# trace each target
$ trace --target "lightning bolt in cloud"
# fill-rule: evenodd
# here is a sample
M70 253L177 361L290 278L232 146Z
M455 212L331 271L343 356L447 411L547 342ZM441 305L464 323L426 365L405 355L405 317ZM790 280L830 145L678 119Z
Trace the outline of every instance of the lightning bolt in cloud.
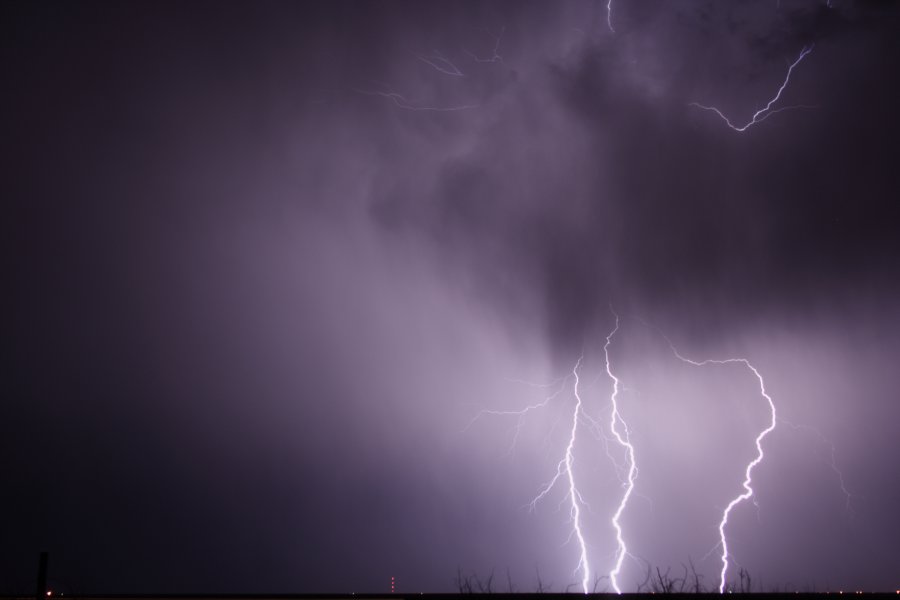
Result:
M495 36L486 28L484 29L490 36L494 38L494 44L491 56L485 58L479 56L473 52L463 48L463 52L467 54L475 63L503 63L503 58L499 53L502 40L505 30L505 25L500 30L499 34Z
M439 112L453 112L476 108L478 106L467 104L451 106L443 106L423 105L410 101L405 97L391 88L382 84L383 90L372 90L354 89L355 92L363 95L383 97L390 100L398 107L405 110L414 111Z
M723 512L718 528L720 537L722 568L720 574L719 592L724 594L726 586L726 578L729 562L729 557L726 530L729 517L733 509L753 496L754 492L752 486L752 470L761 463L765 456L762 446L762 440L776 428L776 408L774 402L766 391L764 379L756 368L746 358L734 358L718 360L714 359L696 361L683 357L671 342L666 338L675 356L684 362L699 367L711 364L721 365L737 363L742 364L750 370L758 381L761 395L766 399L770 410L770 422L757 436L755 442L757 450L757 456L746 466L742 485L744 491L730 501Z
M431 55L415 54L416 58L441 73L452 76L459 77L463 77L464 75L457 66L437 50L434 50Z
M793 71L807 55L811 53L814 46L810 45L803 48L799 56L789 67L784 80L774 96L765 106L754 113L750 121L742 125L736 125L716 107L705 105L696 102L692 102L688 105L715 113L718 117L724 121L728 127L737 132L743 132L753 126L762 122L772 115L788 110L803 108L813 108L813 106L807 105L795 105L773 109L773 107L780 99L782 94L787 87Z

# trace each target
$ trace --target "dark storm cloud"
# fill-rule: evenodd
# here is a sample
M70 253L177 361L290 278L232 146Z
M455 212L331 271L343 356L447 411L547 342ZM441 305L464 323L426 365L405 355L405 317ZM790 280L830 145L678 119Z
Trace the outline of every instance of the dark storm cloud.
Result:
M553 420L567 418L564 405L523 427L518 449L508 457L510 422L486 421L465 429L479 410L540 400L541 391L506 380L548 381L568 372L583 348L592 410L607 406L597 351L611 322L609 303L626 315L640 313L693 346L754 355L790 418L818 426L833 438L864 502L857 525L831 524L840 544L822 538L844 502L820 456L796 457L803 445L788 436L772 441L775 456L792 456L760 473L764 524L737 524L748 564L781 582L798 572L824 583L847 582L885 589L893 583L896 482L892 370L898 239L891 209L900 187L897 172L898 41L895 4L786 2L616 2L611 36L603 2L44 3L6 3L2 10L2 152L8 207L1 224L5 289L2 467L7 488L0 591L30 592L34 553L48 548L57 584L74 592L223 591L381 591L394 573L405 590L448 591L456 566L483 572L510 565L520 590L529 588L535 564L561 589L574 565L559 513L520 511L557 463ZM749 439L760 416L740 377L682 372L660 340L628 317L614 359L638 394L628 399L647 461L642 493L659 503L654 514L638 503L629 530L642 557L664 565L705 553L714 540L707 534L747 448L715 445L738 430ZM766 103L804 44L816 49L796 70L783 102L816 107L783 112L741 135L689 102L713 103L738 120ZM585 461L600 516L619 482L600 465ZM609 556L607 525L594 516L593 556ZM766 552L772 539L805 558L775 562ZM804 520L790 540L783 537L790 517ZM434 67L443 59L465 74L457 77ZM795 493L797 477L821 495Z
M375 218L389 227L424 227L455 256L473 246L473 266L491 280L500 272L523 278L525 288L544 290L550 336L578 346L580 333L607 299L660 305L704 302L764 311L766 306L805 305L815 296L838 292L853 277L888 279L895 274L891 264L871 264L896 248L889 216L897 183L886 163L897 151L896 86L888 86L866 103L867 125L848 118L861 112L859 91L884 82L896 65L892 23L862 9L832 10L816 2L770 11L749 3L725 7L713 3L696 6L621 8L628 30L615 40L593 31L594 40L537 64L530 78L522 78L500 92L516 96L517 106L483 107L494 121L491 128L470 127L474 151L434 167L433 189L393 190L374 197ZM773 117L776 123L738 135L713 116L687 106L692 101L715 103L741 123L770 99L803 45L817 44L815 52L798 70L780 105L805 104L816 108ZM541 170L541 181L553 180L547 187L516 187L530 169ZM853 168L840 158L841 148L855 148ZM456 127L466 127L481 117L453 117ZM846 206L849 196L857 198L852 210ZM873 174L862 179L860 166ZM568 128L560 137L559 122Z

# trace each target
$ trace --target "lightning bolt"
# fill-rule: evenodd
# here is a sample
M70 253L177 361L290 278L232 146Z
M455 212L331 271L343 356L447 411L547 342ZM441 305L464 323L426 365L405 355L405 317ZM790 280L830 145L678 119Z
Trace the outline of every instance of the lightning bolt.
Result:
M619 473L624 492L610 521L614 529L617 546L614 564L608 575L612 587L617 594L623 593L619 581L625 558L633 556L629 553L621 520L631 498L635 495L635 483L638 475L635 448L630 439L630 430L620 410L618 394L625 389L612 367L610 348L620 328L620 316L611 309L616 321L604 342L605 374L613 383L610 398L611 413L608 425L614 439L609 439L602 433L605 428L584 411L580 374L584 356L579 357L569 375L546 385L528 384L536 387L553 388L553 392L543 400L518 410L482 410L469 424L469 426L484 415L517 416L516 432L513 441L514 446L526 415L547 405L567 389L569 379L573 380L573 392L575 403L571 413L571 425L564 454L558 462L553 478L543 486L527 506L532 510L556 487L566 485L567 490L559 505L568 504L572 529L566 543L576 538L580 554L573 573L580 574L582 591L589 594L591 572L587 545L582 521L583 511L590 509L577 484L575 470L575 450L580 423L603 439L607 454ZM778 418L775 403L769 394L762 373L746 358L693 360L682 355L670 340L657 328L635 317L640 322L656 330L668 344L675 357L685 363L696 366L740 364L751 372L758 382L759 392L769 406L769 421L755 437L756 456L745 466L741 493L733 497L722 512L718 526L719 542L711 549L709 555L721 548L721 568L719 576L719 593L726 591L728 569L731 564L740 565L730 554L727 532L731 515L740 504L749 500L756 504L755 492L753 488L753 472L765 459L763 443L779 421L794 429L805 429L814 433L831 448L831 466L847 499L847 508L852 516L851 497L835 459L835 445L815 428L793 424ZM625 452L628 461L622 466L612 455L608 446L616 442Z
M507 454L511 454L515 447L523 425L526 415L530 412L544 407L560 395L565 389L565 385L569 378L567 377L555 381L547 385L542 385L520 380L508 380L512 382L520 383L534 387L546 388L560 383L559 389L541 401L518 410L493 410L485 409L480 411L463 430L463 432L467 431L471 426L483 416L487 415L502 416L518 416L516 424L515 432Z
M617 442L626 450L628 457L628 470L625 485L625 492L611 520L613 526L616 532L617 547L614 566L609 575L611 583L617 594L623 593L618 584L618 579L625 557L628 553L624 538L620 519L633 492L638 471L636 465L634 448L630 441L628 426L619 411L617 399L620 381L612 372L609 354L609 349L613 337L619 329L619 316L614 312L615 318L615 326L606 338L604 347L606 370L608 376L613 382L613 391L611 395L611 403L612 407L610 423L610 428ZM619 427L620 423L622 427L621 433Z
M494 38L494 45L492 51L492 55L486 58L480 57L474 53L464 48L462 49L475 63L494 63L496 62L503 63L503 57L499 54L500 50L500 47L505 30L505 26L500 28L500 33L496 36L491 33L491 31L485 28L487 34Z
M417 104L406 99L404 96L387 86L383 86L385 90L370 90L354 89L355 92L363 95L383 97L390 100L398 107L405 110L412 111L445 112L455 112L475 108L478 106L468 104L452 106L427 106Z
M457 66L437 50L434 50L431 55L413 54L416 58L433 68L439 72L447 75L460 77L464 76Z
M754 113L750 121L743 125L736 125L716 107L712 106L703 105L696 102L692 102L688 105L715 113L718 117L724 121L728 127L737 132L744 132L752 126L762 122L774 114L788 110L803 108L814 108L813 106L807 105L798 105L783 107L776 109L771 108L780 100L782 94L787 87L793 71L807 55L811 53L814 46L810 45L803 48L799 56L789 67L784 80L773 98L765 106Z
M794 430L804 430L813 433L820 441L824 445L828 446L830 450L830 458L829 465L831 469L836 475L839 485L841 491L845 497L845 506L850 519L854 519L855 515L852 505L853 494L849 491L845 483L843 473L837 466L835 445L832 440L825 436L821 431L814 427L807 425L798 425L784 419L779 420Z
M590 576L586 545L580 524L580 512L579 501L581 497L576 487L573 469L574 456L573 451L576 436L579 417L582 409L582 401L578 391L579 379L578 370L583 357L579 357L573 370L574 380L574 393L576 400L576 406L573 412L573 422L569 441L566 451L566 467L569 483L569 494L571 502L571 513L573 521L573 527L579 542L580 550L580 555L578 567L582 570L582 584L583 592L587 595Z
M568 490L562 502L568 500L570 504L570 520L573 528L569 540L576 537L579 547L579 560L573 572L581 572L581 586L585 594L589 593L590 572L587 545L581 522L582 507L587 505L578 487L574 473L575 447L580 420L587 417L583 410L583 404L579 389L580 380L579 371L583 359L583 355L576 362L571 374L560 380L560 388L540 402L535 403L518 410L482 410L473 418L463 431L468 429L484 415L508 416L517 416L516 432L510 450L514 447L526 415L545 406L560 395L566 388L566 384L570 377L574 379L573 391L576 402L572 412L572 424L565 452L562 459L557 463L556 471L552 479L545 484L527 506L532 511L536 510L537 504L547 496L563 478L568 482ZM557 382L552 383L548 386L541 386L530 383L513 380L536 387L550 387Z
M579 560L574 571L576 573L580 570L582 574L581 586L586 595L589 591L590 573L586 542L581 525L581 505L584 501L576 483L573 467L574 463L574 446L576 441L579 419L582 415L582 402L578 388L580 381L578 371L584 356L577 360L572 372L574 379L574 395L577 401L572 414L572 425L564 457L558 464L555 476L543 487L535 498L530 502L529 507L534 510L538 502L544 498L555 486L559 479L565 476L568 481L569 487L566 497L571 502L570 515L573 526L573 532L578 541L580 551Z
M612 0L608 0L606 5L607 17L607 22L608 28L611 33L615 33L612 23Z
M724 594L726 583L726 577L729 561L727 539L725 531L730 514L735 507L753 496L754 492L752 486L752 470L764 460L764 452L762 446L762 440L776 428L776 408L774 402L765 389L765 382L758 370L745 358L733 358L720 360L712 359L701 361L696 361L683 357L671 342L666 338L675 356L684 362L699 367L711 364L721 365L736 363L742 364L748 368L758 380L761 395L766 399L770 410L770 422L757 436L755 442L757 450L757 456L745 467L745 476L742 486L745 490L730 501L723 512L718 528L720 537L722 568L720 574L719 592Z

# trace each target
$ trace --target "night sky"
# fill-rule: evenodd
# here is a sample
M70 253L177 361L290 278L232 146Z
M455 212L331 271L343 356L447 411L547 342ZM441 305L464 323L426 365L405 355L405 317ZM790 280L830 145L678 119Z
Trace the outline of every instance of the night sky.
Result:
M634 492L620 518L628 550L619 579L624 590L635 590L651 564L674 572L692 560L708 588L719 584L721 511L736 496L770 412L752 372L740 363L692 365L678 359L668 342L690 360L745 358L758 369L777 408L777 427L761 442L766 457L753 471L754 497L734 508L727 528L731 583L743 566L763 588L892 590L900 588L900 210L900 4L873 0L692 1L559 1L324 1L314 2L5 2L0 5L0 109L2 313L0 368L0 593L31 593L40 550L50 551L50 586L62 592L387 592L394 575L398 591L453 592L458 570L530 592L538 586L580 590L579 543L573 532L568 474L576 481L591 579L607 590L618 547L611 517L622 497L629 458L611 431L613 381L606 372L604 344L620 317L607 351L638 469ZM739 127L773 99L804 48L813 48L795 67L771 114L740 133L702 104L714 107ZM529 510L566 455L573 424L572 468ZM578 414L573 370L580 357Z

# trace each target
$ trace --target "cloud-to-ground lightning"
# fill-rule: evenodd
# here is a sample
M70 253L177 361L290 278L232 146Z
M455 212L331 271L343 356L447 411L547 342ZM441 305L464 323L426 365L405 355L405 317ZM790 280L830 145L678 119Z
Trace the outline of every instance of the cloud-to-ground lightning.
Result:
M757 453L756 457L746 466L742 486L745 490L730 501L724 510L718 527L720 538L722 568L720 574L719 592L724 593L726 585L726 578L729 562L727 537L725 532L730 514L735 507L753 496L754 492L752 485L752 470L763 461L765 455L762 446L763 439L775 429L777 421L776 408L773 400L766 390L764 379L757 369L746 358L712 359L697 361L689 359L680 354L673 344L667 339L671 349L677 358L684 362L698 367L713 364L719 365L739 363L745 366L751 371L758 381L761 395L766 399L770 410L770 422L756 437L755 442Z
M783 111L801 108L814 108L809 105L796 105L778 108L772 108L780 99L782 94L788 85L793 71L807 55L811 53L814 45L804 46L800 54L794 62L790 64L784 80L771 100L762 108L756 111L748 122L743 125L737 125L734 123L716 107L693 102L688 105L715 113L721 119L725 122L728 127L737 132L743 132L755 125L760 123L773 115Z
M584 593L588 593L588 587L590 576L586 545L580 522L580 508L581 496L576 487L573 468L574 456L573 452L580 414L582 410L582 402L578 389L579 380L578 371L582 358L579 358L573 370L574 380L574 393L576 400L576 404L573 414L573 422L570 436L566 451L566 471L568 475L573 527L579 543L580 551L579 567L582 571L582 586Z
M582 575L581 582L583 591L586 595L589 591L590 571L586 542L581 523L581 505L584 501L576 483L574 471L574 448L577 437L578 425L583 412L581 399L578 388L580 380L578 373L583 357L579 357L573 369L575 405L572 415L572 425L564 456L557 465L556 474L540 491L529 504L533 510L539 501L545 497L555 486L561 477L565 475L568 481L568 491L566 497L570 502L570 514L574 536L578 539L580 553L579 560L574 571L576 574L580 570Z
M608 0L606 5L607 19L607 26L611 33L615 33L612 23L612 0Z
M636 481L639 472L636 457L636 449L631 439L632 432L621 411L620 396L625 389L613 366L611 348L621 328L620 316L614 311L615 321L603 344L605 370L593 381L582 386L581 375L585 356L579 357L569 375L544 386L516 380L520 383L548 389L548 395L542 400L516 410L482 410L470 422L469 427L481 417L489 415L517 417L513 447L527 415L545 407L569 389L569 381L573 381L574 404L571 411L565 451L557 462L554 476L543 485L527 506L533 511L555 489L566 488L559 505L567 505L571 530L566 543L577 540L579 556L573 572L579 577L583 592L588 594L591 572L586 532L583 516L590 507L582 492L575 469L579 430L583 424L603 442L607 456L615 467L623 492L609 521L615 533L616 547L614 562L608 574L612 590L618 594L623 593L621 578L625 557L635 557L628 550L622 519L632 497L636 495ZM818 430L810 426L795 425L778 417L775 402L767 389L763 376L748 358L738 357L719 359L693 360L682 355L669 338L657 328L634 316L639 322L658 331L678 360L695 367L714 365L742 365L757 379L759 393L768 405L769 419L754 438L756 454L744 467L740 492L728 501L718 522L718 541L708 554L714 554L720 547L719 593L727 592L729 567L741 565L732 554L728 538L729 521L736 508L747 500L757 506L753 477L755 470L766 458L763 443L780 422L795 430L806 430L815 434L830 450L830 466L836 475L847 502L847 511L852 516L851 495L845 484L843 473L837 467L834 444ZM584 408L582 394L604 376L612 382L609 419L605 424L590 416ZM615 458L610 450L616 443L624 453L626 461ZM608 427L612 436L604 435Z
M573 392L576 401L572 411L572 423L564 455L558 463L554 477L544 485L528 505L532 511L536 508L537 504L553 490L561 478L565 478L569 486L563 501L568 500L570 504L570 521L572 525L572 535L577 539L579 547L579 559L574 570L575 573L581 572L581 584L584 594L589 592L590 568L586 539L582 525L582 508L586 503L579 489L574 471L575 449L580 420L585 417L579 387L580 382L579 371L583 358L582 356L576 362L571 375L561 380L560 388L542 401L517 410L482 410L470 422L466 429L481 417L487 415L514 416L518 418L513 445L521 429L523 419L528 413L544 407L563 392L570 377L574 379Z
M613 434L619 444L626 450L628 457L628 469L625 484L625 491L613 516L611 522L616 533L617 547L614 566L609 575L612 586L616 593L622 593L618 583L618 579L625 557L628 553L621 524L620 519L634 490L637 472L634 447L630 441L629 429L619 410L618 401L619 386L620 380L613 374L609 354L609 348L615 335L619 328L619 317L615 314L615 328L608 334L604 347L606 371L613 384L613 390L611 396L611 403L612 407L610 425Z

